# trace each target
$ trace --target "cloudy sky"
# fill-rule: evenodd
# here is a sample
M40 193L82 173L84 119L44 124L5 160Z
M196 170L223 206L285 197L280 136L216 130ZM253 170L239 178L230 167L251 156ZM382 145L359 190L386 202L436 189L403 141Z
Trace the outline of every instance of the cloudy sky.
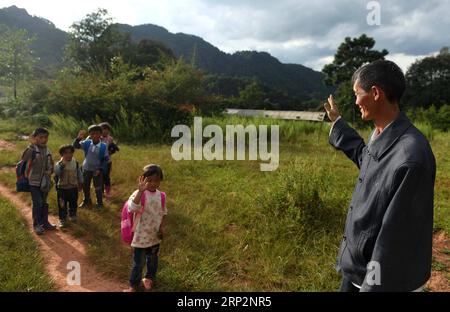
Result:
M27 9L30 14L43 17L51 21L60 29L67 30L71 24L100 7L107 9L116 22L134 25L149 23L160 25L172 32L180 32L197 35L226 52L231 53L240 50L250 50L267 51L285 63L300 63L320 71L324 64L331 62L336 49L346 36L355 37L364 33L376 39L376 48L381 49L385 48L390 52L388 59L394 60L405 70L415 59L436 53L444 46L450 46L450 0L406 0L402 1L388 0L373 1L361 0L187 0L129 0L125 1L97 0L58 1L44 0L0 0L0 8L12 5ZM376 9L372 2L379 3L380 25L369 25L368 21L376 21Z

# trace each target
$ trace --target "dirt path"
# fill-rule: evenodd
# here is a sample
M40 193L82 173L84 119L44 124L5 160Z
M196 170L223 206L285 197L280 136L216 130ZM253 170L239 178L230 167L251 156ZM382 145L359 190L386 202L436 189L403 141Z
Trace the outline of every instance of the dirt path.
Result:
M3 150L14 150L15 146L15 145L6 141L2 140L0 140L0 151Z
M435 262L437 262L439 267L436 267L432 272L431 280L427 283L427 287L432 291L437 292L450 292L450 240L442 230L434 235L433 244L433 257Z
M57 291L70 292L109 292L120 291L128 286L126 283L122 283L106 277L96 271L93 264L89 262L86 253L85 242L81 239L75 239L70 235L59 230L51 231L47 231L43 236L35 235L32 226L32 213L30 204L26 203L16 194L12 192L4 185L0 184L0 195L10 200L12 204L16 206L25 218L29 229L37 242L44 260L47 273L53 281ZM81 272L80 277L80 285L69 285L67 282L67 276L74 268L66 268L70 261L77 261L80 265ZM51 223L57 223L57 217L49 215L49 219Z

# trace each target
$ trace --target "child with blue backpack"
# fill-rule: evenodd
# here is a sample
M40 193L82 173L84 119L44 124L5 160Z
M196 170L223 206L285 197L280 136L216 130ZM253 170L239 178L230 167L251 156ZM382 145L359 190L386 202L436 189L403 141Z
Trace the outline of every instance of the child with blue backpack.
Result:
M36 234L40 235L44 234L45 230L53 230L57 227L48 221L48 209L49 207L47 199L51 186L51 175L53 172L53 162L52 155L47 146L49 135L49 131L44 128L37 128L30 136L30 144L23 153L21 160L18 164L16 170L18 179L16 186L18 192L30 192L32 201L32 211L33 227Z
M109 156L106 143L101 142L102 128L97 125L91 125L88 129L89 139L83 140L86 134L85 130L80 130L77 137L73 143L74 148L84 150L85 158L82 165L83 181L83 189L84 197L83 201L79 207L83 209L92 205L90 191L91 181L93 180L97 202L97 209L100 210L103 208L103 180L104 172L109 160Z

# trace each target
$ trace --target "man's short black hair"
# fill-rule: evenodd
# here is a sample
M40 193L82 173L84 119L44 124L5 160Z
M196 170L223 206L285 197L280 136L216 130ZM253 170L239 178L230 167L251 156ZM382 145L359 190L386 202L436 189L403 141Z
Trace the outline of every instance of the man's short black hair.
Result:
M146 177L152 176L156 175L160 177L161 181L163 180L163 172L160 166L155 164L151 164L146 166L143 168L143 176Z
M91 125L90 127L89 125L88 132L90 134L94 132L100 132L100 133L102 132L102 128L98 125Z
M106 128L109 130L111 130L112 127L111 126L108 122L103 122L98 125L103 129Z
M387 98L391 102L395 102L400 103L401 98L405 90L405 77L401 69L394 62L386 60L378 60L365 65L364 65L354 72L352 79L352 86L357 81L363 90L368 92L373 86L377 86L383 90Z
M40 135L44 135L48 136L49 135L49 131L45 128L38 128L36 129L35 129L31 135L32 137L36 137Z
M75 152L75 149L73 145L62 145L62 147L61 145L59 149L59 153L62 157L66 151L69 151L73 153Z

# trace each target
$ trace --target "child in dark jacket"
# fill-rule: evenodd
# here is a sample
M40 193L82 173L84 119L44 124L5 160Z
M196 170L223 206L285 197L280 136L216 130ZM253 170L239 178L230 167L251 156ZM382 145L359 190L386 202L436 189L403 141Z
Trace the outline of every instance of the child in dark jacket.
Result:
M42 235L45 230L53 230L57 227L48 221L48 210L49 206L47 200L50 187L50 178L53 171L53 162L50 150L48 149L47 145L49 134L48 130L44 128L38 128L31 134L30 139L31 143L23 153L22 156L22 160L27 162L28 166L27 170L31 196L32 200L32 214L34 231L38 235Z
M67 211L69 207L69 220L76 223L77 214L78 194L82 189L83 178L81 168L76 160L73 156L76 149L71 145L64 145L59 148L59 153L61 157L60 161L55 166L55 183L57 191L57 195L59 212L59 227L66 227Z
M107 149L107 145L100 140L102 133L101 127L97 125L93 125L88 128L89 139L83 140L86 134L85 130L81 130L73 143L74 148L79 149L83 149L85 157L82 167L83 177L83 188L84 198L80 208L85 208L91 206L90 187L92 179L93 181L97 202L97 209L101 210L103 207L103 178L105 169L109 159L109 154Z

